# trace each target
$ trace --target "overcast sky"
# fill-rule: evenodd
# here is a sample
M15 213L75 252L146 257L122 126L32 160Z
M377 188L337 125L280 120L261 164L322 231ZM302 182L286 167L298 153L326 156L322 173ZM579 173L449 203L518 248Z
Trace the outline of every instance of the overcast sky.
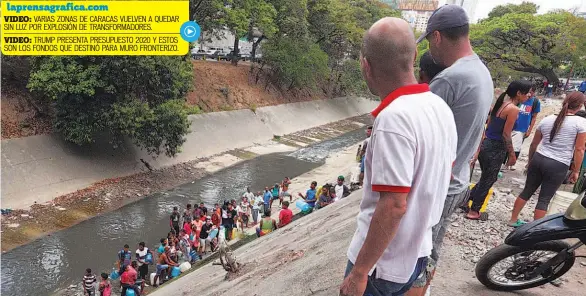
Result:
M586 0L529 0L529 2L536 3L539 7L538 13L544 13L554 9L571 9L577 7L579 8L579 11L586 11ZM515 4L519 4L523 2L523 0L479 0L476 9L474 17L475 21L481 18L486 18L488 14L495 6L510 3ZM440 1L441 4L445 3L445 0L444 1Z

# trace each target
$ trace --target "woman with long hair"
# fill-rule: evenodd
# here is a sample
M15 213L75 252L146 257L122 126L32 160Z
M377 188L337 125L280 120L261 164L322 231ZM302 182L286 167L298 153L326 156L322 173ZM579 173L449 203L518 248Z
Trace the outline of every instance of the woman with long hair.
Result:
M465 218L476 220L480 218L480 210L490 189L497 179L503 160L508 156L507 166L511 166L515 164L516 160L511 134L519 112L517 105L526 101L530 90L532 86L530 82L525 80L516 80L509 85L506 91L499 96L490 114L484 138L481 143L477 157L479 161L482 170L480 179L470 192L470 198L472 201L472 205Z
M551 115L543 119L539 124L530 147L526 182L523 190L516 199L509 224L510 226L517 227L525 223L517 218L528 199L536 192L537 188L541 186L537 204L534 213L534 220L542 218L546 215L549 203L564 180L569 169L572 169L568 180L573 184L578 178L586 147L586 119L575 115L582 107L586 99L585 95L579 92L573 92L565 98L561 111L558 115Z

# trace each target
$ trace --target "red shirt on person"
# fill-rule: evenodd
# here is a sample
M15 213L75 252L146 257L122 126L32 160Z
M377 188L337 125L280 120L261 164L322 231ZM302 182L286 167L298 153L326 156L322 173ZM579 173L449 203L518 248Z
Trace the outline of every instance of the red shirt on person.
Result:
M211 219L212 217L212 224L213 224L217 227L219 228L221 224L221 218L220 220L221 215L216 212L214 214L213 212Z
M284 208L280 211L279 216L279 227L282 227L288 224L292 221L293 215L292 211L288 208Z
M125 284L134 285L135 282L137 278L137 273L135 269L130 266L128 266L126 271L121 275L121 283Z

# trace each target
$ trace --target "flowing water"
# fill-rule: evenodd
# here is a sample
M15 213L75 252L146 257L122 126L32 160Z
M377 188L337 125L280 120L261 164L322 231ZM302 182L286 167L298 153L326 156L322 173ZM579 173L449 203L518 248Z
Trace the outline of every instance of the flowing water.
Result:
M139 241L144 241L152 248L169 230L169 216L174 205L183 208L185 204L204 202L209 207L220 200L238 198L248 185L254 192L281 180L284 176L295 177L321 165L329 154L343 149L364 139L364 131L359 129L329 140L309 146L288 154L273 154L261 156L241 163L200 179L165 192L157 193L113 211L93 218L5 253L1 256L1 292L2 296L43 295L51 295L62 291L72 284L79 284L86 268L90 267L97 276L102 272L110 272L115 264L117 252L126 244L130 245L133 253Z

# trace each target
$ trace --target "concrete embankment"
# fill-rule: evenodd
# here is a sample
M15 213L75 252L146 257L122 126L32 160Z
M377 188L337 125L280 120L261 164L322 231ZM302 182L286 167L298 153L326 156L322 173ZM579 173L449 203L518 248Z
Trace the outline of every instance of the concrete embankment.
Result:
M239 273L226 277L226 273L221 266L208 264L156 290L151 295L169 295L174 294L189 295L336 295L342 279L346 261L345 252L355 229L356 219L362 194L360 189L344 199L311 214L300 218L288 225L268 235L255 240L241 247L234 252L237 259L243 266ZM296 195L299 191L304 192L312 181L316 181L320 184L333 181L339 175L351 176L358 166L355 160L356 145L327 158L325 164L292 180L290 191ZM272 215L276 220L278 216L278 203L274 203ZM299 209L292 205L293 212L298 213ZM253 228L246 232L254 232Z
M65 142L57 135L42 135L2 141L2 208L25 208L35 203L43 203L51 200L55 197L84 188L96 182L109 178L129 175L145 170L145 166L141 160L148 162L153 169L164 167L214 155L230 150L250 146L270 140L275 135L290 133L369 112L376 106L377 102L360 98L339 98L335 99L296 103L259 108L255 110L244 110L210 113L190 116L191 130L180 154L173 158L162 156L155 159L129 143L114 150L105 138L87 147L81 147Z

